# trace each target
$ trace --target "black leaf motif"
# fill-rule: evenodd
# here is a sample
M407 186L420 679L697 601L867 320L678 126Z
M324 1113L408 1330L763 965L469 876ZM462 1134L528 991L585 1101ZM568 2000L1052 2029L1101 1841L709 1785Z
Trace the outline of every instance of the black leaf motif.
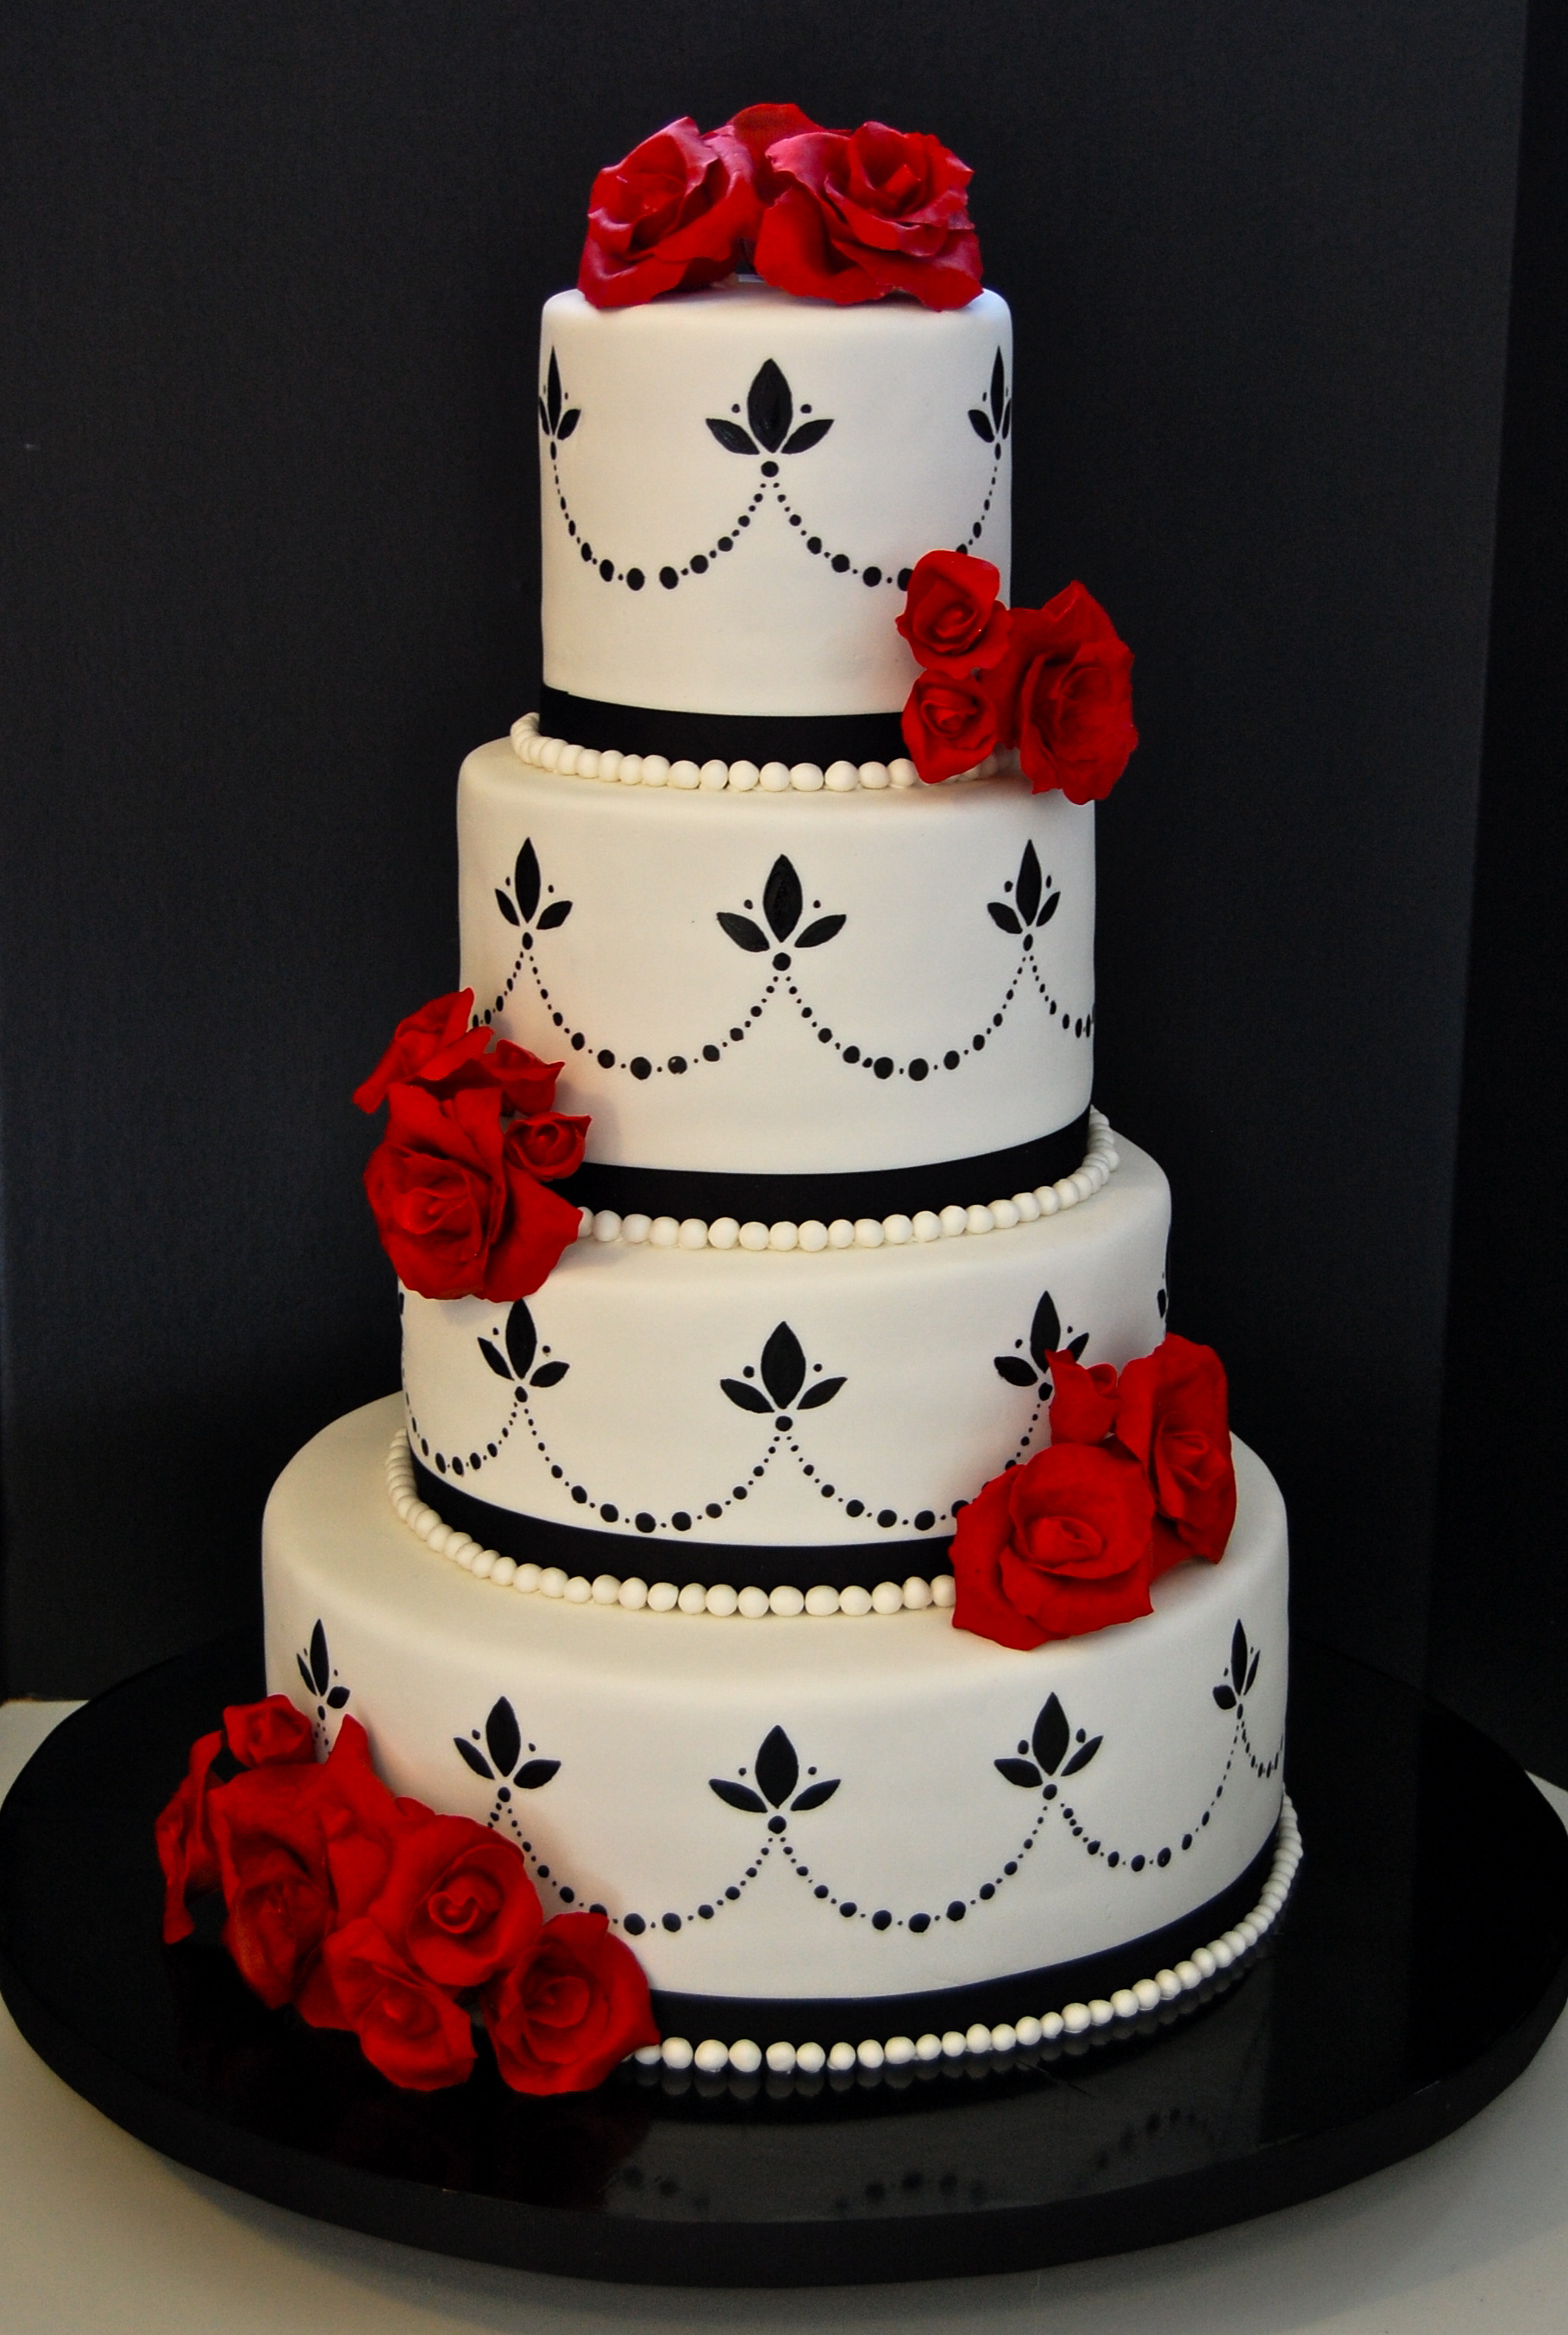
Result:
M822 1407L834 1399L846 1381L843 1375L814 1382L800 1397L797 1408L802 1411L810 1410Z
M314 1696L317 1693L315 1681L307 1666L305 1657L303 1653L296 1653L296 1662L303 1681L308 1692Z
M518 1770L513 1779L518 1788L527 1790L537 1789L548 1782L558 1770L561 1763L555 1759L537 1759L526 1762Z
M349 1701L351 1691L347 1687L340 1685L332 1689L325 1698L328 1707L334 1710L341 1710Z
M995 924L1004 932L1016 935L1021 930L1019 919L1011 907L1003 903L989 902L988 906L989 914Z
M520 1381L527 1378L537 1347L537 1330L525 1301L518 1300L510 1307L505 1335L506 1350L515 1375Z
M976 434L987 443L993 442L994 431L989 417L980 409L970 409L968 417Z
M992 417L1000 427L1005 402L1005 378L1002 356L999 347L995 357L990 386L990 405Z
M775 1725L759 1749L753 1767L757 1783L769 1803L777 1808L790 1797L799 1780L799 1760L793 1746L782 1727Z
M762 447L770 453L778 451L789 431L793 415L793 399L787 379L776 362L770 358L764 363L751 383L748 396L747 412L752 433Z
M1238 1695L1244 1691L1250 1650L1243 1623L1238 1620L1233 1636L1230 1661L1231 1678Z
M1009 1383L1022 1388L1033 1388L1036 1382L1034 1369L1022 1357L1015 1354L995 1356L994 1366L998 1373Z
M540 395L537 400L538 412L541 428L547 437L551 435L548 414L544 397Z
M549 434L554 435L561 413L563 402L560 377L557 355L552 348L547 368L546 399L546 409Z
M802 949L820 946L836 935L843 927L847 920L846 915L838 914L818 918L796 937L795 946Z
M518 908L524 924L532 922L538 904L541 884L538 860L530 838L526 840L518 856L514 874L514 886Z
M758 925L746 916L732 912L718 912L717 919L727 935L740 948L750 953L761 953L769 947L768 937Z
M1029 1347L1037 1366L1043 1372L1046 1369L1049 1355L1061 1348L1061 1335L1059 1313L1048 1289L1043 1292L1035 1310L1030 1332Z
M744 1785L721 1778L711 1778L710 1788L728 1805L745 1813L766 1814L766 1804L759 1795Z
M1064 1778L1077 1774L1089 1764L1101 1746L1104 1738L1098 1736L1089 1739L1076 1751L1061 1771Z
M563 441L572 435L580 419L580 409L572 409L562 415L556 435Z
M833 426L831 419L815 419L794 431L783 444L781 451L785 455L793 455L809 449L819 443Z
M1012 415L1012 400L1009 396L1004 408L1001 426L1001 437L1004 441L1010 436Z
M464 1738L453 1738L455 1748L471 1770L480 1778L489 1780L494 1780L494 1771L480 1751Z
M1060 901L1060 892L1053 891L1047 898L1034 920L1037 927L1041 927L1050 921L1055 913Z
M1223 1711L1235 1709L1236 1698L1229 1685L1222 1683L1213 1690L1215 1701Z
M1261 1650L1253 1652L1245 1683L1244 1692L1250 1692L1255 1681L1261 1659Z
M481 1337L478 1341L479 1350L487 1363L497 1375L509 1381L513 1375L508 1364L492 1342Z
M1036 1759L1046 1775L1054 1776L1070 1747L1071 1737L1070 1727L1060 1700L1053 1691L1040 1710L1032 1730L1031 1742Z
M503 916L508 922L516 926L520 923L518 914L511 901L502 889L497 887L495 895L498 905Z
M706 425L721 445L734 454L753 455L759 451L755 442L748 433L736 423L727 419L709 417Z
M573 902L569 899L557 899L546 906L537 917L537 924L540 930L552 930L559 927L572 913Z
M823 1780L810 1786L797 1795L790 1804L792 1812L808 1812L825 1804L839 1789L839 1778Z
M1079 1360L1089 1340L1089 1332L1084 1332L1070 1341L1065 1350L1075 1361Z
M760 1358L760 1377L777 1409L786 1411L794 1402L806 1377L806 1360L799 1340L787 1323L780 1323L767 1341Z
M508 1699L502 1696L493 1705L485 1723L485 1741L497 1771L503 1775L509 1773L519 1759L522 1747L520 1729L514 1711Z
M799 878L788 857L780 856L770 869L763 892L763 908L769 928L779 942L787 940L799 922L804 904Z
M1040 1772L1032 1762L1018 1758L998 1759L993 1764L1005 1779L1021 1788L1039 1788L1042 1782Z
M1019 914L1025 925L1031 924L1040 905L1042 887L1041 870L1033 842L1030 840L1026 843L1021 861L1016 883L1015 895Z
M529 1381L530 1387L536 1389L547 1389L559 1383L568 1372L570 1366L566 1361L556 1360L544 1363L533 1375Z
M721 1381L721 1389L736 1406L749 1411L760 1414L771 1412L776 1408L758 1388L743 1381L727 1378Z
M317 1694L324 1696L331 1681L331 1671L327 1643L323 1623L319 1618L314 1626L309 1647L310 1668Z

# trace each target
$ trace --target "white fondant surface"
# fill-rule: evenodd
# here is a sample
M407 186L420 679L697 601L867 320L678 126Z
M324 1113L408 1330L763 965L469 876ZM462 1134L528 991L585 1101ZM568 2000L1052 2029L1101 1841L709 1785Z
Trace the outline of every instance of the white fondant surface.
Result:
M589 1158L621 1164L758 1174L854 1171L974 1157L1031 1140L1073 1120L1088 1106L1092 1079L1094 812L1007 776L953 788L812 795L620 790L528 769L501 740L468 756L458 786L462 980L499 1032L564 1065L558 1107L593 1116ZM764 899L771 870L784 858L799 880L800 914L784 941L769 928ZM991 904L1013 917L1026 853L1032 853L1048 921L1025 934L997 923ZM528 843L538 867L537 899L518 901L518 860ZM742 947L719 916L743 918L768 945ZM815 924L843 918L828 937L801 947ZM954 1191L961 1205L994 1195Z
M1156 1585L1154 1614L1139 1622L1019 1654L955 1629L934 1610L864 1623L847 1617L766 1626L488 1595L409 1536L386 1504L382 1465L398 1407L392 1398L338 1420L299 1453L273 1489L264 1529L268 1683L335 1728L335 1716L304 1691L297 1659L322 1623L334 1674L392 1787L524 1840L547 1909L599 1903L633 1943L656 1988L729 1996L869 1997L979 1981L1080 1957L1156 1930L1205 1903L1237 1877L1267 1840L1280 1813L1286 1662L1286 1545L1282 1503L1263 1463L1237 1444L1240 1514L1224 1562L1182 1565ZM717 1796L711 1779L753 1787L760 1745L782 1729L799 1768L783 1799L784 1830ZM1070 1727L1053 1797L1007 1778L995 1761L1018 1758L1052 1694ZM507 1761L559 1763L530 1788L472 1772L457 1742L491 1766L498 1732L487 1722L504 1699L521 1733ZM1221 1707L1238 1621L1257 1669L1239 1710ZM813 1807L790 1805L829 1780L837 1788ZM1075 1776L1066 1767L1097 1737L1099 1748Z
M904 605L896 576L933 547L966 547L999 567L1006 596L1010 565L1011 441L982 441L968 415L986 410L997 353L1011 393L1011 325L1005 302L988 291L960 311L939 314L894 299L847 311L750 283L616 311L595 310L575 290L550 298L542 313L540 395L555 354L565 411L579 415L566 437L541 435L544 681L585 698L686 711L811 716L901 709L916 669L893 622ZM813 445L794 452L731 452L707 427L710 417L744 431L752 381L769 361L786 376L797 427L828 419L833 426Z
M1120 1366L1159 1342L1169 1189L1149 1156L1124 1144L1121 1166L1105 1188L1074 1210L987 1237L813 1255L576 1245L525 1307L535 1332L525 1383L503 1377L479 1343L506 1357L511 1310L480 1300L403 1299L403 1366L411 1447L432 1468L492 1505L619 1535L633 1569L641 1514L657 1536L719 1545L843 1545L950 1531L953 1505L1050 1437L1037 1369L1021 1387L998 1373L998 1357L1024 1368L1037 1310L1049 1292L1062 1342L1088 1334L1082 1358ZM785 1323L804 1355L805 1378L788 1403L742 1409L721 1382L761 1390L764 1346ZM813 1388L838 1380L837 1390L813 1405Z

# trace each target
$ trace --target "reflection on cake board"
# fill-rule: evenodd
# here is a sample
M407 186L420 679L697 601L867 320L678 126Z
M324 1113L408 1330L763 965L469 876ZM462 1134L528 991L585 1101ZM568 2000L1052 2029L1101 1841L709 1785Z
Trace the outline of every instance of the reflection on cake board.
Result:
M396 2090L363 2062L353 2040L265 2010L208 1936L161 1948L150 1824L190 1739L218 1701L253 1697L262 1677L260 1646L247 1635L165 1664L90 1704L57 1729L18 1780L0 1817L0 1989L23 2033L57 2073L124 2127L179 2161L293 2210L437 2252L584 2277L670 2284L759 2286L895 2281L1032 2267L1165 2242L1319 2195L1428 2146L1475 2114L1524 2068L1568 1997L1568 1841L1549 1807L1511 1759L1463 1723L1356 1662L1298 1644L1291 1695L1292 1786L1309 1849L1288 1914L1246 1974L1183 2019L1071 2039L1031 2068L1005 2073L968 2061L828 2078L814 2094L766 2080L624 2069L597 2092L544 2101L508 2094L487 2070L460 2089L423 2096ZM1476 1904L1488 1908L1484 1952L1477 1956Z

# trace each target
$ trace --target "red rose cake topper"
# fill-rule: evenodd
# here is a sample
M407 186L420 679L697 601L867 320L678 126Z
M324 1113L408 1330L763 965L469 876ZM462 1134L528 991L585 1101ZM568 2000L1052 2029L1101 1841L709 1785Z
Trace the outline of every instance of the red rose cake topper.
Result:
M704 134L689 117L672 122L595 178L577 286L595 307L635 305L666 293L703 287L748 265L775 289L849 305L903 293L938 311L967 305L982 289L979 246L965 204L971 170L933 136L869 121L849 132L822 128L791 104L764 104L745 109L724 126Z
M1236 1497L1224 1369L1213 1351L1168 1333L1153 1353L1117 1371L1105 1364L1087 1369L1069 1352L1050 1354L1051 1445L992 1480L958 1514L951 1554L956 1588L953 1624L1020 1651L1138 1618L1151 1612L1150 1588L1160 1574L1190 1556L1220 1562L1234 1522Z
M475 2064L474 2013L484 2020L503 2080L520 2093L550 2094L594 2088L631 2052L660 2041L641 1964L600 1914L566 1914L546 1922L520 1849L483 1826L393 1796L374 1772L363 1728L346 1715L328 1759L315 1761L310 1723L284 1695L224 1711L225 1726L193 1745L187 1775L154 1831L167 1890L162 1935L170 1945L192 1934L189 1896L221 1894L226 1914L221 1940L247 1983L270 2009L291 2005L309 2025L353 2032L366 2059L400 2088L430 2091L463 2082Z
M1000 573L991 563L961 552L936 550L923 556L912 573L898 627L922 668L901 716L904 739L922 779L933 784L973 768L998 748L1014 748L1035 792L1057 790L1079 805L1108 796L1138 742L1132 717L1130 675L1133 658L1102 606L1075 580L1039 610L1006 607L999 599Z
M551 1109L561 1063L547 1063L481 1025L471 1026L473 993L468 989L432 1001L398 1025L391 1047L353 1099L367 1113L388 1102L387 1130L364 1168L365 1187L382 1244L403 1284L423 1296L443 1300L479 1293L498 1303L526 1297L538 1289L580 1230L580 1210L546 1187L573 1173L582 1161L588 1119L560 1114Z

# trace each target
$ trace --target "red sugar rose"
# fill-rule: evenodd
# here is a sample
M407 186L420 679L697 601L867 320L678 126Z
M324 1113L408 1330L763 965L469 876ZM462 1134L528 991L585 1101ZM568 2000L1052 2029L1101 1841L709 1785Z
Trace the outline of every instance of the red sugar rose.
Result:
M165 1943L174 1943L190 1934L195 1926L186 1906L186 1895L204 1894L218 1886L218 1859L208 1821L209 1769L223 1746L222 1732L216 1730L197 1739L190 1751L186 1777L155 1822L155 1843L166 1883L162 1934Z
M1050 1640L1081 1634L1148 1613L1154 1503L1141 1467L1108 1447L1055 1442L1026 1463L992 1479L959 1514L951 1551L956 1593L953 1624L1018 1650L1030 1650Z
M1116 1435L1147 1471L1159 1516L1166 1523L1179 1545L1176 1554L1196 1555L1215 1563L1223 1556L1234 1522L1237 1492L1227 1417L1227 1389L1224 1368L1213 1350L1168 1333L1150 1355L1128 1365L1120 1374Z
M992 563L961 552L937 550L923 555L911 574L904 610L895 623L923 668L961 677L998 664L1006 654L1010 640L1008 609L999 603L1000 572Z
M900 718L903 738L923 780L934 784L976 766L992 751L998 741L997 711L982 680L940 672L923 671L917 678Z
M934 310L965 306L982 289L979 247L964 203L971 170L934 137L866 121L852 133L816 129L778 140L766 149L766 165L781 189L763 212L753 262L761 278L786 292L850 305L905 292Z
M493 1032L483 1025L470 1027L474 993L467 989L434 1000L397 1025L392 1042L373 1073L354 1092L353 1102L368 1114L378 1108L394 1083L418 1084L443 1100L464 1089L497 1086L508 1111L535 1114L550 1109L561 1063L544 1062L528 1051L503 1038L491 1045Z
M777 177L767 159L769 146L788 138L822 129L793 103L765 103L747 108L732 117L727 128L740 140L750 158L757 193L762 204L772 200L786 183Z
M484 1991L482 2009L500 2073L510 2088L522 2093L547 2094L588 2089L601 2082L628 2053L661 2039L651 2012L646 1978L630 1949L610 1934L603 1914L560 1914L545 1925L534 1957L503 1972Z
M543 1924L538 1899L519 1850L483 1826L460 1817L433 1817L397 1840L384 1883L368 1910L370 1917L409 1964L427 1980L454 1990L483 1985L503 1969L531 1955Z
M315 1750L311 1722L285 1694L275 1694L252 1704L227 1707L223 1712L224 1734L229 1752L245 1766L251 1768L280 1764L315 1763Z
M580 1212L538 1183L501 1127L503 1098L499 1088L463 1089L443 1100L413 1085L395 1084L390 1090L388 1129L364 1170L365 1187L384 1248L404 1284L429 1298L448 1298L480 1293L498 1303L530 1295L539 1287L579 1230Z
M593 184L577 286L592 304L602 308L643 304L663 293L707 286L731 273L756 231L760 208L753 179L752 158L740 136L728 127L702 135L690 117L673 121L633 150L623 160L598 172Z
M1052 1443L1099 1444L1113 1433L1118 1414L1118 1375L1112 1365L1099 1364L1086 1368L1069 1352L1058 1352L1047 1355L1052 1390L1049 1414Z
M572 1175L582 1162L590 1119L547 1112L518 1119L508 1130L507 1142L532 1175L542 1180L557 1180Z
M1132 718L1130 676L1133 657L1099 604L1075 580L1039 610L1011 609L1007 654L993 674L1005 743L1016 744L1024 773L1037 792L1059 788L1070 800L1079 804L1108 796L1138 742Z
M462 2082L471 2071L476 2055L470 2018L444 1986L424 1975L400 1953L373 1920L361 1916L327 1938L322 1957L345 2024L357 2036L366 2059L392 2081L404 2088L427 2092Z

